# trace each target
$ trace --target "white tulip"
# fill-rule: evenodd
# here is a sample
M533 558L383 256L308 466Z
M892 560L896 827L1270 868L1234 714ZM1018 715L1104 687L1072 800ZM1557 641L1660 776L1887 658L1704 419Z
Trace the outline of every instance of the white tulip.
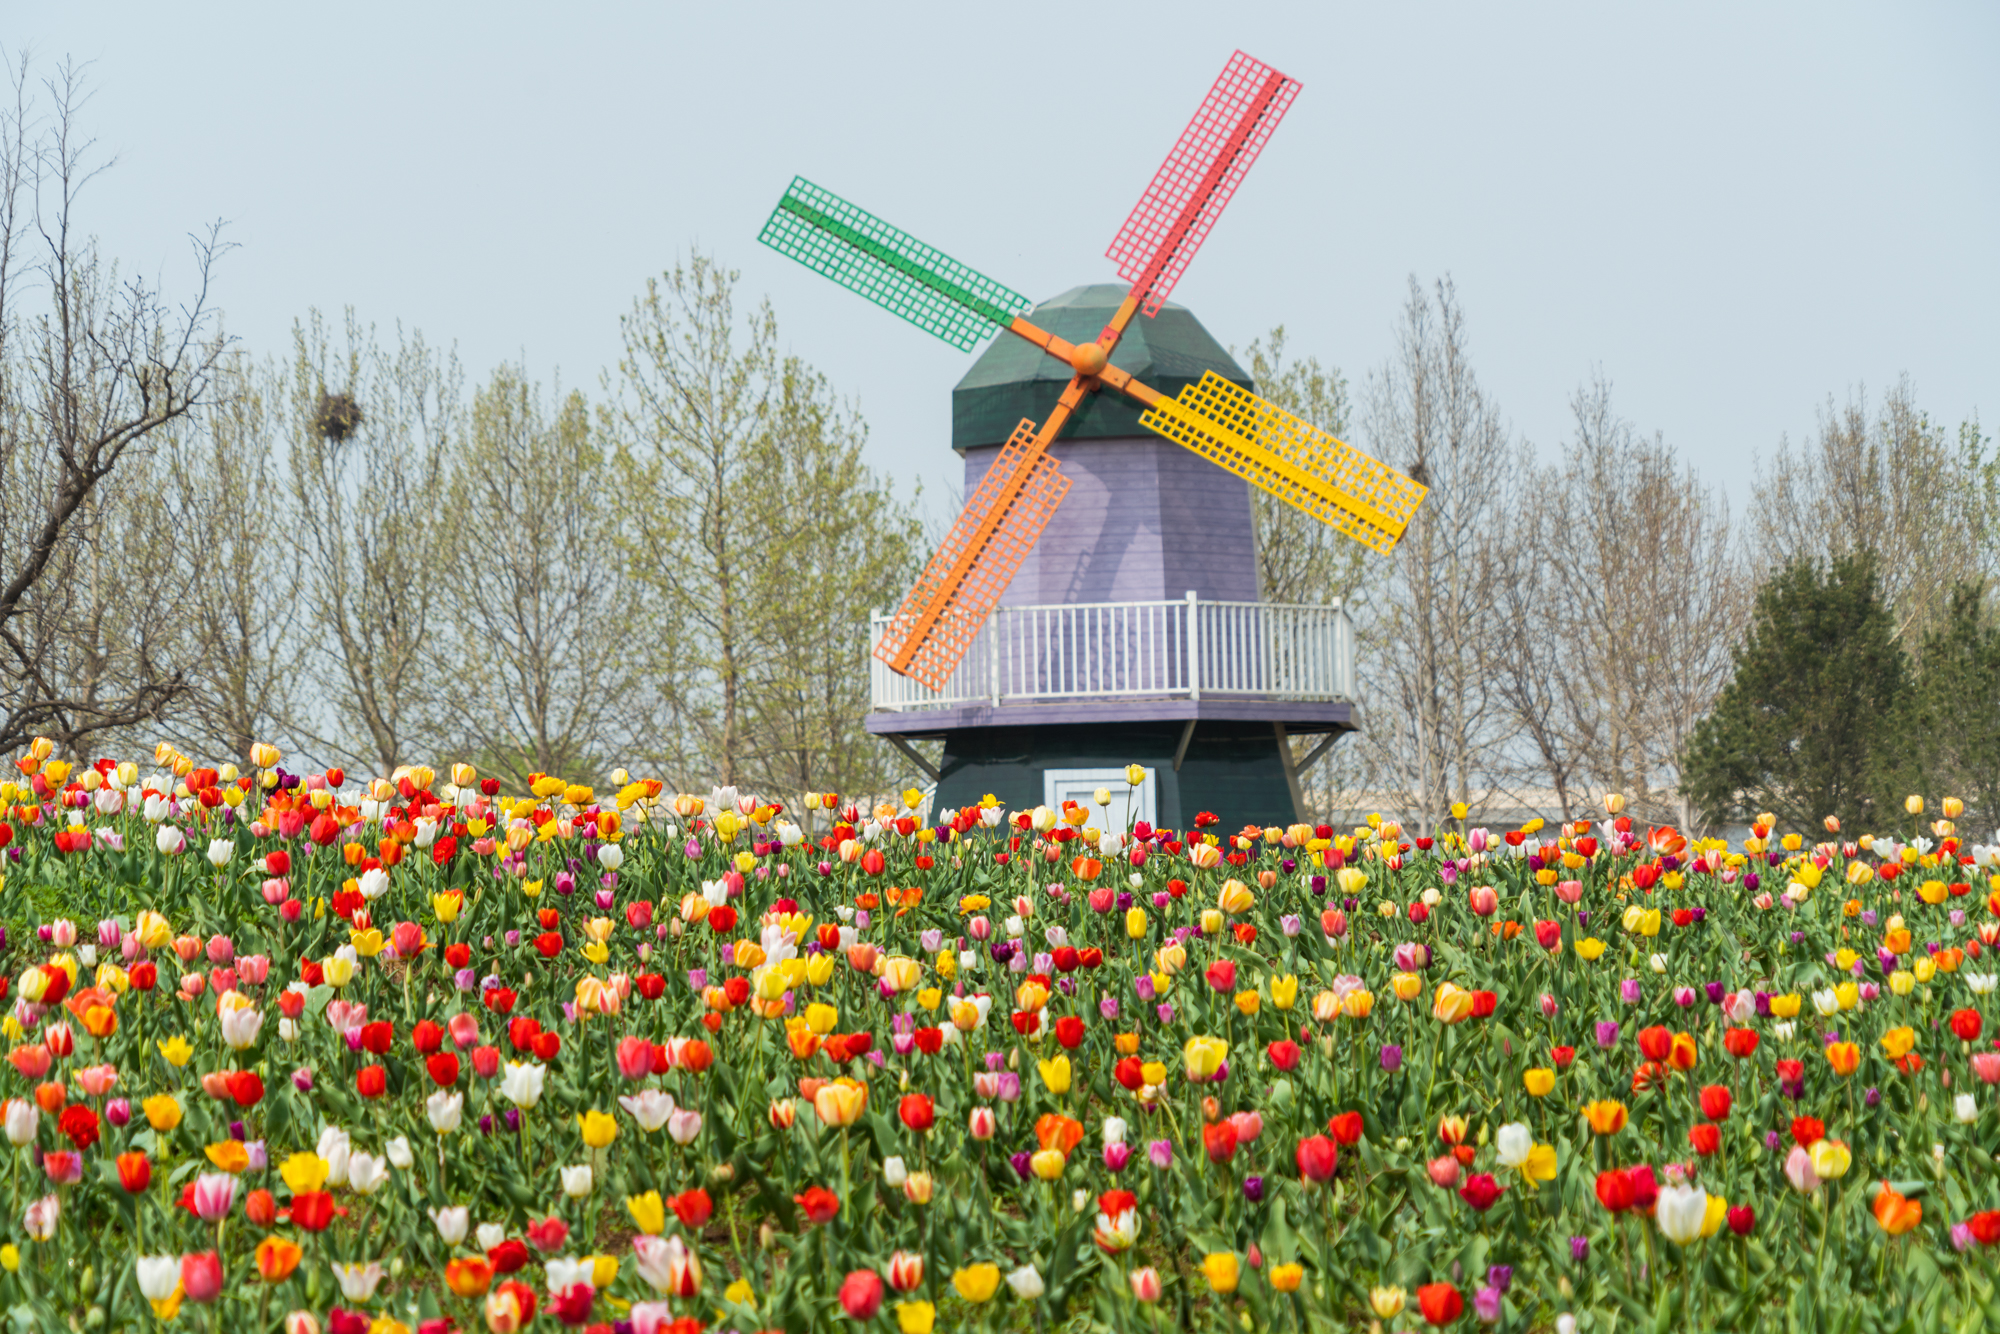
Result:
M430 1123L439 1134L448 1134L458 1129L462 1121L463 1097L461 1093L438 1090L426 1098L426 1114Z
M592 1191L594 1184L594 1174L591 1166L587 1163L571 1166L565 1166L560 1169L561 1185L565 1194L571 1198L578 1199L587 1197ZM552 1275L551 1282L554 1287Z
M1496 1138L1497 1160L1505 1167L1518 1168L1525 1162L1533 1147L1533 1137L1530 1128L1524 1123L1510 1123L1499 1127Z
M908 1174L905 1162L900 1156L884 1157L882 1164L882 1171L885 1184L892 1189L900 1189L907 1179Z
M1043 1279L1032 1265L1024 1265L1007 1274L1006 1281L1017 1297L1023 1300L1033 1300L1041 1296L1045 1289Z
M1962 1124L1970 1124L1978 1118L1978 1107L1975 1095L1968 1093L1962 1093L1956 1096L1954 1103L1954 1112L1957 1121Z
M157 850L163 855L177 855L185 849L186 841L184 833L176 827L163 825L156 832L155 840Z
M389 1162L399 1170L409 1171L414 1166L414 1157L407 1136L398 1135L386 1143L384 1151Z
M504 1225L489 1222L478 1225L474 1234L480 1250L489 1251L498 1246L506 1239L506 1230Z
M322 1132L315 1151L328 1165L328 1185L339 1186L347 1183L352 1150L350 1140L346 1132L334 1127L329 1127Z
M336 1264L332 1266L344 1296L350 1301L369 1302L384 1275L383 1266L377 1262L367 1264Z
M523 1110L533 1110L542 1095L546 1076L546 1067L536 1063L519 1064L509 1061L506 1065L501 1094Z
M180 1284L180 1260L177 1255L141 1256L136 1259L136 1276L141 1295L151 1302L160 1302L171 1298Z
M623 858L622 848L617 844L607 843L600 846L597 851L597 860L606 871L615 872L622 866Z
M214 838L210 841L206 855L211 864L219 869L229 863L235 850L235 843L233 839Z
M1656 1205L1656 1221L1662 1234L1677 1244L1686 1245L1699 1237L1706 1216L1708 1201L1707 1193L1699 1187L1683 1185L1670 1185L1660 1189Z
M347 1176L350 1187L357 1192L365 1195L372 1194L389 1180L389 1166L385 1160L364 1152L353 1152L349 1160Z
M676 1107L671 1096L657 1089L646 1089L635 1095L620 1096L619 1102L645 1132L655 1132L664 1125Z
M441 1238L447 1246L456 1246L464 1241L468 1231L469 1209L465 1206L448 1206L432 1209L428 1211Z

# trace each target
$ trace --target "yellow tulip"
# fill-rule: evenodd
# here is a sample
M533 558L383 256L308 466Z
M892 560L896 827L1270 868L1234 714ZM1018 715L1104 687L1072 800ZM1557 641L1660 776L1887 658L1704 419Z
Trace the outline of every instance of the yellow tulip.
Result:
M177 1068L184 1068L192 1057L193 1049L184 1037L177 1034L170 1038L157 1043L158 1050L164 1059L171 1065Z
M1391 986L1393 993L1398 999L1406 1002L1413 1001L1422 993L1422 980L1417 974L1404 972L1392 975Z
M1067 1159L1060 1150L1053 1148L1045 1148L1034 1153L1030 1160L1031 1171L1039 1180L1053 1181L1059 1178L1066 1167Z
M1347 1016L1356 1019L1366 1019L1371 1015L1374 998L1373 994L1367 990L1357 989L1346 994L1341 1000L1341 1012Z
M1800 1012L1803 997L1796 993L1787 993L1771 997L1770 1004L1772 1015L1780 1019L1795 1018Z
M1147 913L1136 906L1127 910L1125 918L1125 924L1128 937L1135 940L1141 939L1146 935L1148 924Z
M1287 974L1272 979L1270 985L1272 1004L1281 1011L1290 1011L1295 1004L1299 988L1299 979L1294 975Z
M1552 1069L1542 1068L1533 1068L1524 1072L1524 1083L1526 1090L1530 1095L1538 1098L1543 1097L1552 1091L1555 1083L1555 1073Z
M616 1139L618 1129L615 1119L608 1114L592 1109L582 1114L579 1119L583 1140L590 1148L606 1148Z
M628 1211L641 1232L648 1235L659 1235L665 1228L665 1210L662 1198L657 1191L648 1191L640 1195L630 1196L625 1201Z
M1205 1080L1213 1078L1228 1054L1228 1044L1221 1038L1199 1036L1189 1039L1184 1048L1184 1060L1187 1074L1190 1079Z
M1607 947L1605 942L1594 937L1588 937L1575 943L1577 955L1587 961L1594 961L1602 955Z
M1531 1182L1553 1181L1557 1172L1557 1154L1553 1145L1537 1143L1531 1148L1520 1169L1524 1178Z
M1474 999L1473 993L1448 982L1440 983L1434 996L1433 1011L1434 1018L1449 1025L1458 1023L1471 1016Z
M314 1152L305 1151L291 1154L280 1167L281 1176L288 1188L295 1194L319 1191L329 1176L329 1165Z
M322 964L323 977L326 984L337 989L344 987L352 980L356 966L354 961L342 955L336 954L325 959Z
M895 1313L899 1334L932 1334L935 1320L935 1307L931 1302L918 1300L898 1303L895 1308Z
M820 1119L826 1125L843 1127L853 1125L865 1111L867 1100L867 1087L849 1079L840 1079L822 1086L816 1093L813 1100L814 1108Z
M1844 1143L1823 1137L1808 1149L1813 1172L1823 1180L1833 1180L1844 1176L1849 1169L1852 1159L1851 1151Z
M1235 1007L1243 1014L1247 1016L1255 1016L1261 1008L1261 994L1253 990L1236 993L1234 1000Z
M1222 1294L1234 1293L1241 1277L1238 1257L1232 1252L1207 1253L1202 1262L1202 1271L1213 1290Z
M180 1124L183 1113L181 1105L173 1096L165 1094L156 1094L144 1099L141 1105L148 1122L155 1131L163 1133L173 1130Z
M1239 914L1249 910L1255 903L1255 895L1248 887L1240 881L1232 879L1224 882L1221 888L1218 899L1218 908L1225 913Z
M995 1264L986 1263L967 1266L956 1270L952 1276L953 1287L963 1299L970 1303L981 1304L991 1299L997 1290L1001 1276L999 1268Z
M806 1024L810 1031L819 1036L824 1036L832 1032L838 1021L838 1011L836 1007L822 1003L815 1003L807 1006L805 1013Z
M1052 1059L1038 1061L1038 1068L1042 1081L1051 1093L1059 1096L1065 1094L1070 1090L1072 1079L1072 1070L1070 1058L1065 1053Z

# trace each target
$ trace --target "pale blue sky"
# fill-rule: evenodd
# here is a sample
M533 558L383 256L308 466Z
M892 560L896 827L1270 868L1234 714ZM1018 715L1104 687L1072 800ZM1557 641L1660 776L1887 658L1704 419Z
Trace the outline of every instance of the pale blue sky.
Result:
M877 463L939 492L959 471L948 449L949 390L970 359L756 244L757 229L793 173L804 174L1035 299L1113 275L1101 252L1232 49L1241 47L1303 81L1303 94L1176 292L1224 343L1240 347L1275 324L1358 383L1388 356L1407 275L1454 275L1468 315L1477 369L1519 432L1549 448L1568 431L1568 395L1600 365L1623 412L1743 494L1751 458L1810 428L1822 400L1910 374L1922 405L1950 422L1982 409L1989 435L2000 425L2000 77L2000 5L1045 5L64 5L9 15L8 46L94 62L89 124L120 164L92 187L88 219L114 253L185 288L184 233L221 216L240 245L219 276L231 327L251 348L281 350L292 319L313 304L455 341L473 378L507 357L591 389L617 354L618 320L646 279L698 244L774 300L787 344L861 402Z

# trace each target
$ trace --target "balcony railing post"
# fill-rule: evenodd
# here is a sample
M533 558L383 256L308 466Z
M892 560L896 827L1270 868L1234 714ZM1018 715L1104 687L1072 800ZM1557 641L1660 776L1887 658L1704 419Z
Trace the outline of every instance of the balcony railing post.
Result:
M1200 698L1200 644L1197 594L1195 590L1188 590L1185 595L1186 607L1186 632L1185 637L1188 658L1187 673L1190 700L1198 702Z
M1001 703L1001 643L1005 637L1003 627L1006 623L1006 608L996 608L987 626L991 704L997 708Z

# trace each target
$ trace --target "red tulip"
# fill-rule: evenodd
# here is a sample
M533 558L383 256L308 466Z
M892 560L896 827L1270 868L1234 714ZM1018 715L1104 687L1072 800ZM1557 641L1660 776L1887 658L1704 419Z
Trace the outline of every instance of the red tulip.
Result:
M1203 1128L1203 1146L1211 1162L1222 1163L1232 1160L1238 1145L1237 1131L1231 1122L1224 1120L1206 1124Z
M1235 989L1236 975L1236 965L1232 960L1221 959L1210 963L1205 971L1205 977L1210 986L1220 992L1231 992Z
M375 1055L385 1055L391 1050L394 1040L394 1032L393 1025L386 1021L373 1021L362 1026L360 1036L361 1048Z
M552 1293L547 1310L563 1324L573 1326L582 1325L589 1317L595 1298L595 1290L590 1283L576 1283L558 1293Z
M1351 1145L1359 1141L1364 1131L1363 1115L1358 1111L1351 1110L1336 1115L1329 1121L1329 1130L1337 1142L1343 1145Z
M150 1160L144 1152L133 1151L119 1154L115 1160L121 1186L127 1193L137 1194L146 1190L150 1184L152 1175Z
M1596 1194L1602 1206L1615 1215L1633 1207L1635 1193L1633 1184L1627 1173L1621 1169L1611 1169L1597 1174L1595 1186Z
M1721 1085L1709 1085L1701 1089L1699 1096L1700 1107L1703 1115L1712 1121L1720 1122L1727 1119L1732 1108L1732 1094L1728 1087Z
M1820 1119L1813 1117L1795 1117L1789 1129L1795 1142L1799 1147L1808 1148L1825 1137L1825 1127Z
M1057 1019L1054 1030L1058 1043L1066 1049L1075 1049L1083 1040L1085 1033L1084 1021L1077 1016L1071 1015Z
M246 1108L254 1106L261 1101L265 1091L261 1077L253 1071L233 1071L228 1074L227 1085L230 1097L237 1106Z
M1720 1128L1712 1123L1698 1123L1690 1127L1688 1134L1690 1145L1699 1156L1711 1156L1720 1149Z
M1726 1215L1727 1226L1736 1236L1748 1236L1755 1224L1755 1211L1750 1205L1731 1206Z
M442 1047L445 1036L445 1030L432 1020L427 1019L417 1022L412 1031L412 1043L418 1053L427 1055L438 1051Z
M358 1070L356 1077L356 1088L359 1095L366 1099L374 1099L382 1096L386 1090L386 1070L381 1065L370 1065Z
M310 1232L321 1232L329 1226L334 1216L334 1201L331 1194L323 1191L301 1193L293 1196L290 1207L290 1216L293 1225Z
M256 1226L268 1228L275 1224L277 1214L275 1199L269 1190L260 1189L252 1191L246 1198L245 1211L247 1220Z
M1323 1183L1333 1176L1338 1164L1338 1149L1334 1141L1324 1136L1317 1135L1300 1140L1296 1152L1296 1162L1302 1179Z
M1459 1190L1460 1197L1477 1212L1484 1212L1497 1201L1502 1191L1493 1177L1489 1174L1480 1173L1470 1176Z
M181 1282L189 1299L202 1304L214 1301L221 1291L223 1279L221 1259L216 1251L211 1250L204 1253L183 1255L181 1263Z
M927 1096L919 1093L906 1095L899 1101L898 1114L903 1123L913 1132L922 1133L931 1129L935 1122L935 1111L933 1101Z
M1977 1010L1962 1008L1953 1013L1950 1018L1950 1025L1953 1032L1961 1041L1968 1042L1977 1041L1982 1029L1982 1017Z
M1464 1307L1463 1298L1454 1286L1444 1283L1434 1283L1420 1287L1417 1291L1419 1309L1428 1323L1437 1326L1449 1325L1462 1314Z
M1641 1030L1638 1036L1638 1045L1645 1060L1659 1062L1664 1061L1668 1054L1672 1045L1672 1031L1661 1026L1652 1026Z
M526 1245L519 1239L508 1237L487 1252L487 1258L497 1274L504 1275L520 1271L529 1263L530 1258Z
M425 1066L427 1073L434 1083L442 1087L448 1087L457 1083L461 1072L460 1059L456 1053L446 1052L438 1052L428 1057Z
M526 1229L527 1240L539 1251L550 1253L560 1249L568 1237L570 1228L562 1218L552 1216L530 1223Z
M795 1203L810 1223L823 1224L831 1221L838 1214L841 1202L838 1196L825 1187L814 1185L802 1193L794 1196Z
M884 1302L885 1287L880 1276L871 1270L855 1270L847 1275L839 1290L839 1300L844 1311L852 1319L865 1322L875 1317ZM880 859L881 853L871 852L872 856Z
M702 1227L713 1214L712 1200L704 1189L696 1188L671 1197L667 1203L684 1226L692 1230Z
M1649 1165L1639 1165L1627 1169L1626 1174L1633 1187L1633 1206L1642 1211L1651 1209L1658 1199L1658 1184L1652 1169Z

